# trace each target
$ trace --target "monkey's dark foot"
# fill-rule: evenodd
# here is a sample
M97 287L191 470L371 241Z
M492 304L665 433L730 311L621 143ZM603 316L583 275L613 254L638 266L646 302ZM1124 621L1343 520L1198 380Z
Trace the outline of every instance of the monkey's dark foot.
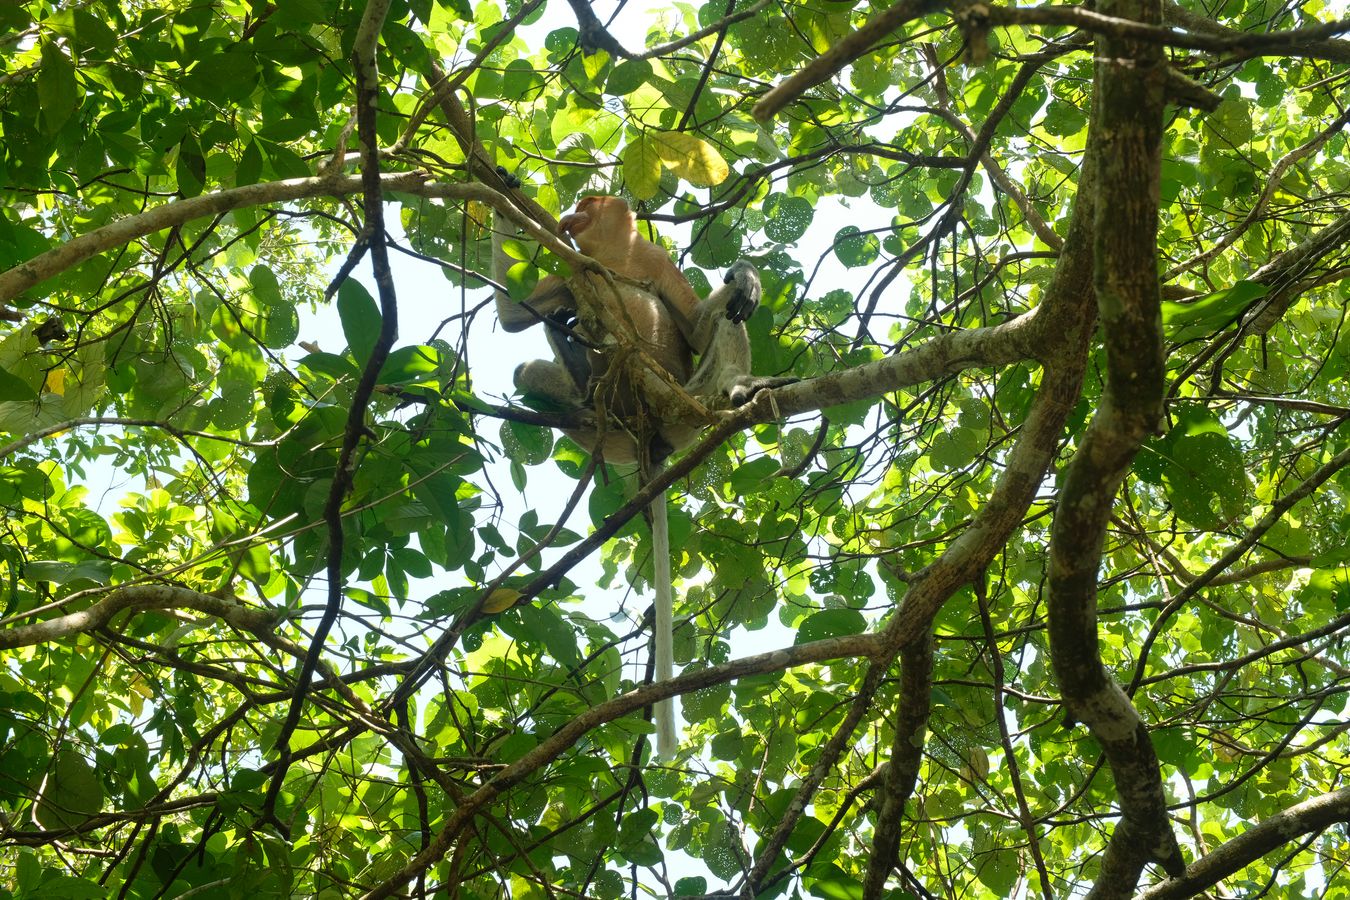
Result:
M504 184L510 189L519 189L522 184L519 178L507 170L504 166L498 165L496 169L497 174Z
M724 283L732 285L732 295L728 299L726 309L726 317L734 323L741 323L749 319L759 305L762 294L761 282L756 267L746 260L742 259L734 263L729 269L724 279Z
M793 377L744 376L729 390L729 399L733 407L741 406L751 401L758 392L797 383L800 379Z
M661 465L675 451L675 447L662 436L659 433L651 439L648 450L651 461L654 465Z
M63 342L69 339L69 334L60 320L55 317L48 317L40 324L34 328L33 333L40 345L44 346L53 342Z

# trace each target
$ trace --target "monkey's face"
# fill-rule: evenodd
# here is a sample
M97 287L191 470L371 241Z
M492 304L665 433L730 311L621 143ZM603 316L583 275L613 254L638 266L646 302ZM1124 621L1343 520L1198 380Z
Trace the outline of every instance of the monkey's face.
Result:
M623 198L611 196L589 196L580 200L575 211L562 217L559 222L561 230L573 239L581 251L593 256L597 248L607 249L617 244L626 246L636 232L634 217L629 205Z

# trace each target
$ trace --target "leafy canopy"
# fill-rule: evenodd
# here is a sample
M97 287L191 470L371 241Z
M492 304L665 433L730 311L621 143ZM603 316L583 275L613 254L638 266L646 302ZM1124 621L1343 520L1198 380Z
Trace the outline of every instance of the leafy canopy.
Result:
M25 0L0 7L0 432L0 894L13 897L696 896L855 898L1189 895L1349 897L1343 782L1350 595L1347 284L1346 43L1326 6L1100 0L1092 7L744 0L609 11L578 0L317 0L67 4ZM493 207L532 227L508 245L512 294L584 265L551 229L585 193L626 195L702 290L739 257L760 267L765 304L749 325L758 372L802 378L724 423L671 470L678 678L647 687L651 541L627 474L601 469L551 428L559 414L489 397L473 379L485 356L514 353L493 331L487 225ZM671 762L651 759L649 703L679 695L683 748ZM430 263L440 274L431 292L411 297L390 275ZM413 305L434 307L439 328L395 329ZM539 515L539 497L571 493L565 516Z

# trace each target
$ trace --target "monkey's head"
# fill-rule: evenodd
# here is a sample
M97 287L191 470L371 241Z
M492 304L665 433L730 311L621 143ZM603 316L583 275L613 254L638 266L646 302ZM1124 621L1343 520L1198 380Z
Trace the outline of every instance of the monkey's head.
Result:
M597 257L596 249L612 253L616 248L628 246L637 235L636 218L626 200L620 197L595 195L586 197L579 201L575 211L561 218L559 224L562 231L573 239L582 252Z

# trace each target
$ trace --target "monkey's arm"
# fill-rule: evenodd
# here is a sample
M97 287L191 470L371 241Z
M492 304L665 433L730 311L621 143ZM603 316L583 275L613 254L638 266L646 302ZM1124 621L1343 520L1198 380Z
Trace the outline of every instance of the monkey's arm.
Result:
M656 293L682 330L694 319L702 302L683 274L661 247L639 237L627 248L627 255L620 265L610 267L631 277L651 282Z
M575 308L573 296L565 281L556 275L548 275L539 282L526 300L522 302L513 301L503 290L494 291L494 300L499 320L506 332L518 332L543 322L546 318L560 310ZM503 231L499 220L494 219L492 234L492 252L493 278L499 284L506 284L509 270L517 261L504 250L505 239L514 235L514 231Z
M728 271L723 284L701 303L685 334L690 344L700 355L697 369L685 388L696 396L726 397L734 407L747 402L760 390L782 386L797 381L790 377L760 377L751 374L751 349L745 323L758 306L762 292L757 270L748 261L738 260Z
M700 355L708 353L713 346L718 331L729 327L743 329L743 325L758 307L763 292L756 268L746 260L738 260L727 272L723 285L698 304L691 317L682 321L679 315L674 316L692 349ZM748 342L745 359L737 362L745 373L749 370Z
M506 332L518 332L541 323L560 310L575 309L575 303L571 290L563 279L550 274L540 281L528 298L521 302L512 301L504 292L497 291L494 298L499 319Z

